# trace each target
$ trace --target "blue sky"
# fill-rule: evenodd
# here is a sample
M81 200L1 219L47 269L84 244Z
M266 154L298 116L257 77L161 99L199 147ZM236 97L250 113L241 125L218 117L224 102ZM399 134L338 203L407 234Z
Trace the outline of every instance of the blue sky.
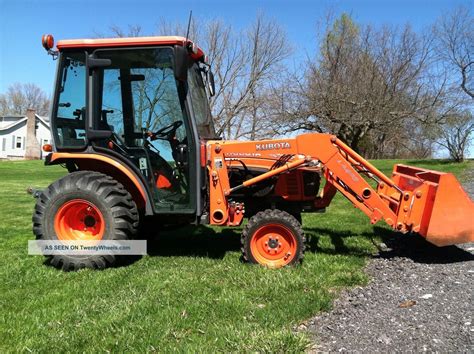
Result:
M349 12L360 23L377 25L384 24L403 25L410 22L417 31L428 25L448 10L459 4L473 6L473 0L385 0L342 0L336 1L322 0L306 1L260 0L256 1L244 0L210 1L157 0L153 1L143 0L128 1L118 0L41 0L0 0L0 93L4 92L9 85L15 82L33 82L50 94L53 86L55 64L40 45L41 34L52 33L56 39L82 38L93 37L96 32L106 33L111 25L125 27L129 24L140 24L145 33L155 32L157 22L163 17L171 22L178 21L185 22L191 8L196 18L221 18L238 28L249 25L257 13L262 12L279 22L286 30L295 50L294 60L297 62L316 50L315 32L318 20L330 9L336 12Z

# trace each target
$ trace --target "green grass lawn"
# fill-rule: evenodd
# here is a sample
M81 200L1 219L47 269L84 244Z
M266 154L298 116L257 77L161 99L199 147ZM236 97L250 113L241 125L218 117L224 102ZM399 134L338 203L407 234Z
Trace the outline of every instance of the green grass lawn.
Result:
M303 351L310 341L305 335L294 333L291 328L321 311L328 310L340 287L364 284L367 279L362 270L367 259L375 250L372 240L374 229L365 216L338 195L325 214L304 215L304 229L310 241L303 266L274 270L240 263L239 229L187 228L164 233L149 243L149 255L128 266L98 271L63 272L44 265L42 256L27 256L27 241L33 238L30 221L35 200L24 192L28 186L45 187L66 172L61 167L44 167L40 161L0 162L0 351L81 351L90 352L119 351ZM406 163L459 174L471 163L455 164L438 161L403 161ZM389 175L394 161L376 161L377 166Z

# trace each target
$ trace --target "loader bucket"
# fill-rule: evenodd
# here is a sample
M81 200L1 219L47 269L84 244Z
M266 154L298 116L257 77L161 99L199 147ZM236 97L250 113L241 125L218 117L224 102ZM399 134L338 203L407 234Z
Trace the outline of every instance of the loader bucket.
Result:
M407 194L405 199L407 204L404 211L408 210L403 216L403 222L410 227L412 231L417 232L429 242L438 246L444 246L470 242L474 242L474 204L453 174L440 172L403 165L395 165L392 180Z

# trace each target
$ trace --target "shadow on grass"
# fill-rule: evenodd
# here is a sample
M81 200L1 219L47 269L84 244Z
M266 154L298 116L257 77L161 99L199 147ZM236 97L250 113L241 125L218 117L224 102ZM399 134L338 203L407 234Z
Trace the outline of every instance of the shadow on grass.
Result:
M375 237L381 238L387 247L384 251L379 249L379 253L374 257L380 257L388 259L396 257L404 257L409 258L418 263L435 264L444 264L471 261L474 261L474 255L461 247L463 246L454 246L438 247L428 242L420 236L415 234L403 234L395 232L386 228L375 226L373 233L365 233L360 235L372 240L375 246ZM318 228L304 228L308 237L308 251L329 254L351 255L361 257L369 257L373 254L363 245L354 244L350 245L344 239L354 235L350 230L335 232L328 229ZM334 248L323 247L319 245L319 236L324 235L329 237Z
M150 256L167 257L205 257L213 259L223 259L227 252L240 252L240 229L223 228L217 231L209 227L187 225L181 227L153 233L148 232L147 251ZM374 238L378 236L387 246L386 250L379 250L377 257L389 258L400 257L406 257L420 263L453 263L474 260L474 255L457 246L437 247L425 241L422 237L415 235L404 235L376 225L373 233L365 233L356 237L364 237L376 244ZM351 230L338 231L322 228L309 227L304 229L307 237L307 243L306 252L321 253L332 255L349 255L359 257L372 257L373 253L365 242L346 242L347 238L355 236ZM320 236L328 236L333 247L320 245Z
M346 245L344 238L350 237L355 235L349 230L336 232L329 229L321 228L316 228L304 228L307 238L307 246L306 250L315 253L350 255L364 257L370 256L371 254L368 250L360 245ZM328 236L330 239L334 249L321 246L319 243L320 236Z
M215 230L211 228L203 226L194 227L192 226L185 226L180 228L163 232L158 235L149 235L148 240L148 254L151 256L173 257L177 256L190 257L207 257L215 259L222 259L227 252L240 252L240 229L229 229ZM304 228L307 239L307 243L306 252L330 254L335 254L353 255L361 257L366 257L372 255L367 249L361 246L347 246L344 242L344 238L352 235L350 231L339 232L335 232L328 229L316 228ZM334 248L319 246L319 239L321 235L329 235Z
M224 228L218 232L209 227L192 225L168 227L163 230L162 226L158 227L159 231L152 230L150 222L147 229L141 231L139 239L147 239L147 255L154 257L202 257L214 259L223 259L227 252L240 251L240 229L229 229ZM111 267L115 268L128 267L143 258L139 255L130 255L126 256L117 256L117 262ZM48 258L42 263L48 266L52 266ZM76 270L72 267L71 269L63 269L66 271Z
M422 237L416 234L401 234L388 229L376 226L374 229L374 234L380 237L387 246L387 250L380 250L378 257L389 259L396 257L404 257L409 258L418 263L435 264L444 264L471 261L474 261L474 255L459 246L452 246L438 247L428 242Z
M173 230L167 230L157 235L152 235L148 238L147 247L148 254L151 256L170 257L174 256L193 257L206 257L214 259L223 259L227 252L240 251L240 230L236 229L223 229L217 232L211 228L202 226L184 226Z
M410 160L406 161L406 164L411 165L416 165L420 164L427 165L444 165L456 163L455 162L454 160L446 159L434 159L426 160L420 159L422 160L413 159L415 160Z

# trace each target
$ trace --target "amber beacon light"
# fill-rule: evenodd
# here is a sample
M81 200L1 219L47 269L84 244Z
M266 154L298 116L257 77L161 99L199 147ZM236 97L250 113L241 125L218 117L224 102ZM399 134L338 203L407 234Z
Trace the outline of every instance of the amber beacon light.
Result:
M47 51L51 50L54 46L54 39L52 35L50 34L46 34L42 36L42 45Z

